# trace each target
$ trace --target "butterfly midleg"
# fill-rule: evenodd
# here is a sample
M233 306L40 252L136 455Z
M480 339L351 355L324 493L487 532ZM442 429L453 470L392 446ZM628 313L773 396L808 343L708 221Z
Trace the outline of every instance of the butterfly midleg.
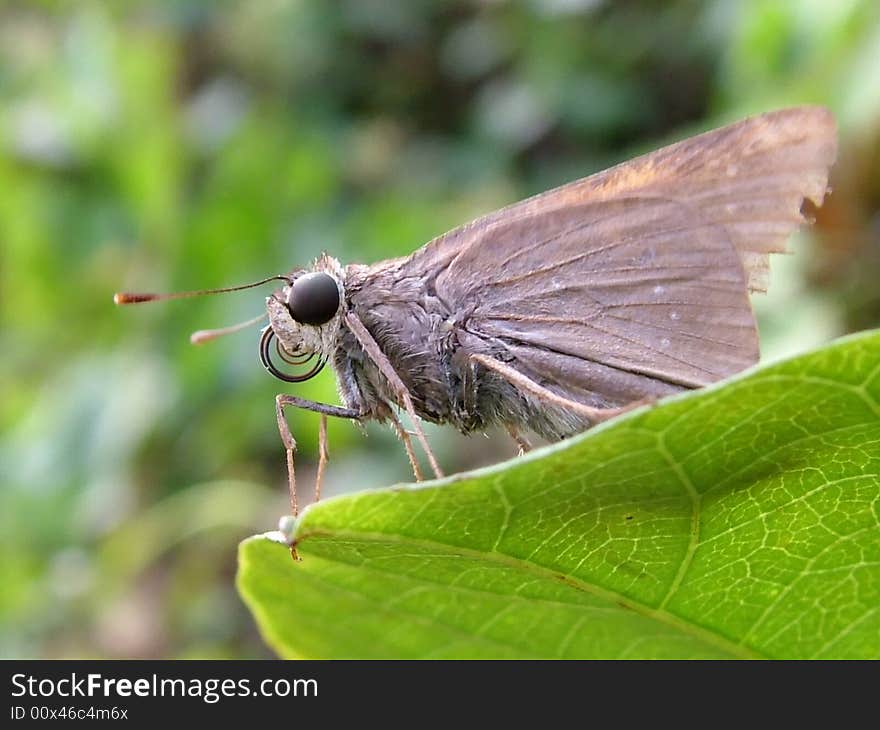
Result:
M327 431L327 417L323 412L320 416L319 427L319 457L316 474L314 502L320 501L321 490L324 474L329 458Z
M366 415L357 410L310 401L286 394L278 394L275 399L276 405L276 414L279 431L286 453L291 511L294 516L298 515L294 461L294 456L296 449L296 442L284 415L284 407L293 406L321 414L321 423L319 427L319 460L316 478L316 502L320 495L320 487L327 461L326 417L331 416L361 421Z
M470 356L471 360L478 363L502 376L516 387L550 404L567 409L584 416L592 425L609 419L652 401L652 399L644 399L621 407L604 409L593 407L571 400L559 395L540 385L514 368L489 356L475 354Z
M511 424L507 424L506 427L507 432L517 445L519 454L521 456L525 453L531 450L532 446L528 439L521 435L515 426Z
M415 477L418 482L425 480L415 453L409 433L405 430L399 419L390 406L388 417L392 424L398 436L403 443Z
M345 322L358 341L372 359L392 388L395 394L399 398L412 421L416 434L426 454L435 476L439 478L443 477L443 473L431 448L428 443L421 425L421 420L415 411L409 391L375 340L362 322L352 311L347 311L344 316Z

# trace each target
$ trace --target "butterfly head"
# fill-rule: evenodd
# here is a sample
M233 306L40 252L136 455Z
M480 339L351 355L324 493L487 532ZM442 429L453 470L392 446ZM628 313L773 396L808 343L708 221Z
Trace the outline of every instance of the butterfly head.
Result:
M260 356L264 365L275 377L290 382L300 382L316 375L333 354L340 326L345 293L342 267L336 259L325 255L318 259L310 270L299 270L292 273L284 286L268 297L266 301L269 325L263 332L260 345ZM295 366L312 365L304 374L288 374L277 367L273 359L275 355L287 364Z

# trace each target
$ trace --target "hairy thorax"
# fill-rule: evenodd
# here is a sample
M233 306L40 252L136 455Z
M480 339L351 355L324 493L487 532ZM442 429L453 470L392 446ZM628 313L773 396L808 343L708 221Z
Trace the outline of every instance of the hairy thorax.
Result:
M399 395L344 322L345 312L349 310L363 322L406 388L419 417L439 424L449 423L465 434L499 424L533 430L548 438L559 438L587 427L581 418L538 403L496 374L472 363L471 356L480 353L506 362L512 358L506 343L469 332L466 312L453 314L422 277L404 275L397 259L379 266L351 265L343 268L336 259L324 255L308 270L293 273L291 278L317 271L328 273L337 281L342 305L338 314L321 326L305 325L292 319L285 303L289 287L283 287L266 300L270 323L284 351L289 354L314 354L333 365L341 402L372 420L386 421L392 405L404 408Z
M442 303L426 289L423 282L415 278L402 277L395 261L382 268L353 265L346 268L346 290L348 306L363 322L405 385L420 416L435 422L449 422L451 413L449 373L445 363L454 348L454 342L442 325L449 315ZM343 391L353 379L369 407L373 407L376 400L402 404L377 366L364 352L351 333L342 329L339 356L334 363Z

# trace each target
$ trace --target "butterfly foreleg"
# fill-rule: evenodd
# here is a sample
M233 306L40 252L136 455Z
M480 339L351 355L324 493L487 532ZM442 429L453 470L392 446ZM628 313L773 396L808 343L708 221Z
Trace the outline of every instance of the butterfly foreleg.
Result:
M298 516L295 470L295 454L297 445L284 414L284 407L293 406L318 413L322 416L319 428L319 458L316 477L315 501L319 500L321 484L328 459L326 421L327 415L361 421L366 415L358 410L310 401L286 394L278 394L275 399L278 428L286 453L291 511L294 516Z

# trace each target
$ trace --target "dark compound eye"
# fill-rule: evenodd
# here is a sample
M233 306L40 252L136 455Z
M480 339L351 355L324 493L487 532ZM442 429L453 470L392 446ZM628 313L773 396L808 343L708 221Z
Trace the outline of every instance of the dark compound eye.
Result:
M338 310L340 301L337 283L333 277L323 272L314 272L302 276L295 280L289 290L287 306L293 319L301 323L311 325L321 325L330 321Z

